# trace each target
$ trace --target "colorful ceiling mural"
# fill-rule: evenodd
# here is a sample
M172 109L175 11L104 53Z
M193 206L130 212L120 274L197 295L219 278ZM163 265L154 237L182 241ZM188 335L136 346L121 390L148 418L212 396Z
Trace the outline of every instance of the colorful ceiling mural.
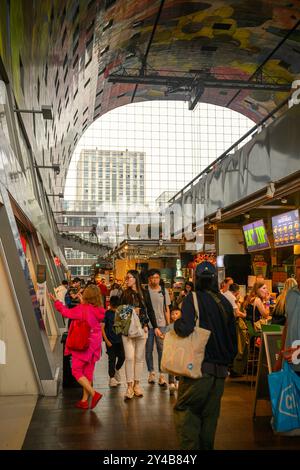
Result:
M59 176L50 174L49 186L63 186L68 166L75 146L81 135L94 120L110 110L132 102L157 99L172 99L187 100L183 91L170 93L163 86L108 83L109 74L134 72L162 75L184 76L192 70L220 80L233 79L247 81L257 77L268 83L289 84L300 75L300 1L264 0L241 1L151 0L2 0L0 4L0 75L11 83L17 106L31 109L45 104L53 106L54 120L50 125L37 117L34 127L30 116L23 117L37 162L61 163L63 170ZM284 92L205 88L199 101L228 107L245 115L257 122L275 108L288 94Z

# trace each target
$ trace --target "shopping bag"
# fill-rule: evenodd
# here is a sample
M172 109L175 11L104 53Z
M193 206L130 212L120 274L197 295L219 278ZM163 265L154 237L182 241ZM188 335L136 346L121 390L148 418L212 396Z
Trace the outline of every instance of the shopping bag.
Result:
M138 316L135 310L134 309L131 316L131 320L128 332L128 337L136 338L140 337L144 337L144 331L142 327Z
M209 330L199 327L199 310L197 298L195 293L193 293L193 299L197 318L196 325L192 333L186 337L179 337L173 329L165 334L161 364L162 371L177 376L183 376L195 379L202 377L201 367L205 354L206 345L211 333Z
M271 401L273 418L274 418L273 425L274 430L278 432L285 432L300 428L300 378L286 361L284 361L284 365L282 370L278 372L274 372L268 375L269 388Z

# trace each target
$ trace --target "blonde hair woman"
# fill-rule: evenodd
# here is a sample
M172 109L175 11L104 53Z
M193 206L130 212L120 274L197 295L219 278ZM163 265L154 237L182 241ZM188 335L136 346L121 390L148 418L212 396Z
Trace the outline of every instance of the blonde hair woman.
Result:
M270 323L274 324L285 325L286 321L286 297L288 292L292 289L298 286L296 279L292 278L289 278L285 281L284 288L281 293L278 297L275 306L274 312L272 318L272 322Z
M82 387L83 391L82 399L76 403L76 408L87 409L89 408L88 398L91 397L90 409L94 408L102 397L102 394L95 391L92 385L95 365L101 356L101 352L102 334L101 323L104 319L105 313L103 306L102 298L100 290L96 285L89 285L85 289L81 298L81 304L71 309L68 308L64 305L51 294L48 294L54 302L55 309L63 316L73 320L82 320L84 317L90 326L89 344L87 349L82 351L72 350L66 346L64 355L72 355L72 374Z
M267 319L269 316L269 309L265 307L265 302L269 299L270 295L268 289L266 285L263 281L257 281L254 285L249 295L249 297L246 303L245 308L247 316L247 320L251 321L252 324L263 318L263 319Z

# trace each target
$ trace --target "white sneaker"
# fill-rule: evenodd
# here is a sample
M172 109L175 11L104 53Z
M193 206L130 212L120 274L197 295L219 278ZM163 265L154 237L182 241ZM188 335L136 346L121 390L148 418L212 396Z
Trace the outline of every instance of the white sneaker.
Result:
M167 386L167 383L163 374L160 374L159 380L158 384L161 386Z
M118 385L122 383L122 379L121 376L120 371L116 370L114 378L115 378L115 379L118 383Z
M169 391L170 395L174 395L176 390L176 387L174 383L170 383L172 384L169 384Z
M112 387L117 387L119 384L115 378L116 377L111 377L113 378L110 378L109 382L109 386Z
M150 384L154 384L155 382L155 372L153 371L149 373L148 379L148 383Z

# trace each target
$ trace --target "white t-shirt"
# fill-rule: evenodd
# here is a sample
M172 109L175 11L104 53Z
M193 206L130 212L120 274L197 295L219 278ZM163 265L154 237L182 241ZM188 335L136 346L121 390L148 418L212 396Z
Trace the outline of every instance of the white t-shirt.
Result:
M233 308L234 311L239 308L238 307L236 302L236 298L232 292L228 290L224 293L222 295L227 298L227 299L231 304Z

